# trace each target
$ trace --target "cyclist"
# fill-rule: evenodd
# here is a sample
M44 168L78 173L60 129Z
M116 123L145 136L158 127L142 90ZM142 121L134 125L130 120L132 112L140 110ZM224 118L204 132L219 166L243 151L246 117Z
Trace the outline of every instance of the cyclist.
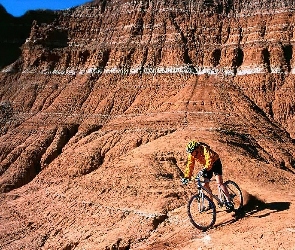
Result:
M225 204L227 209L231 211L233 210L233 204L231 201L228 191L226 187L223 183L222 172L222 164L218 154L211 149L207 144L199 142L193 140L188 143L186 147L186 150L188 154L188 159L186 167L184 174L184 178L182 178L182 184L186 185L192 177L192 173L194 169L196 161L202 165L203 165L202 173L205 182L204 186L212 193L211 189L209 185L209 181L212 177L214 172L217 183L224 192L227 200Z

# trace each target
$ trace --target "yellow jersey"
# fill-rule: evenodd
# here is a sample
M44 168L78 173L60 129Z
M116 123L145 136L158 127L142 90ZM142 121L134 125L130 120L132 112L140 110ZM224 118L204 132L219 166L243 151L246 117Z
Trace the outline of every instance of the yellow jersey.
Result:
M187 163L184 174L185 179L186 178L191 178L195 165L195 163L196 161L202 165L203 165L203 168L209 171L212 167L215 161L219 159L219 155L211 149L210 148L208 145L205 145L201 144L197 149L197 153L195 157L190 153L188 154L188 158Z

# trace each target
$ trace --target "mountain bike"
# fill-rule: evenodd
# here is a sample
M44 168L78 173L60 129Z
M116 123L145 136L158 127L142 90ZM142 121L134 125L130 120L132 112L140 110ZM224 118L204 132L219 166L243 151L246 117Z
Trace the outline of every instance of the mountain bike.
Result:
M201 230L205 231L214 225L216 221L216 206L213 200L215 199L220 209L225 207L227 212L238 211L242 208L243 204L243 196L241 190L237 184L233 181L227 180L224 184L227 188L232 202L234 207L233 210L228 210L226 207L226 197L222 189L218 185L218 194L216 195L204 187L203 183L211 181L202 177L202 170L197 175L195 179L197 185L198 193L192 196L188 203L187 211L191 222L195 227Z

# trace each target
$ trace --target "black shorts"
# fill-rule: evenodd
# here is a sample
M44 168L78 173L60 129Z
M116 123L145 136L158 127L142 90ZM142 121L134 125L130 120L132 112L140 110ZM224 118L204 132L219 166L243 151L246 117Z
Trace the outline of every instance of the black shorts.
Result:
M207 169L204 174L204 177L210 179L213 177L213 172L215 176L218 175L222 175L222 164L220 159L219 159L215 161L211 169L212 170L207 171Z

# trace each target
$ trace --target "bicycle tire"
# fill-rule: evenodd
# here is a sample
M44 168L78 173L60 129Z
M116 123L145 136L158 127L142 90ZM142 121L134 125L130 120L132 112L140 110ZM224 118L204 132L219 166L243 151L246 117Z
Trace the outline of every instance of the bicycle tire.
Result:
M241 209L243 206L243 197L242 192L238 185L234 181L228 180L223 184L227 187L230 196L232 200L234 206L234 210L236 211Z
M214 225L216 220L216 207L214 203L208 196L204 195L201 198L199 195L195 195L193 196L192 196L188 203L188 205L187 209L188 215L192 224L198 229L205 231ZM208 210L204 210L205 206Z

